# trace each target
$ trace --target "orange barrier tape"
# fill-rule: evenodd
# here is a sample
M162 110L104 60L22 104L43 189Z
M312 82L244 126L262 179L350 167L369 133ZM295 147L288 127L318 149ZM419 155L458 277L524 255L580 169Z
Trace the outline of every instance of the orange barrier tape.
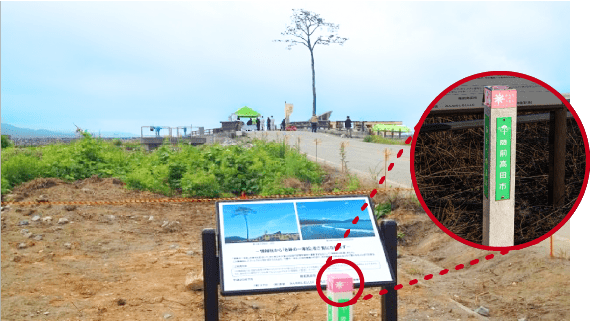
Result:
M41 201L19 202L1 202L1 206L12 205L21 206L46 204L49 205L116 205L142 203L175 203L210 202L232 200L242 200L245 198L239 197L232 197L230 198L202 198L198 199L188 198L160 199L134 199L111 201ZM362 190L360 191L327 192L315 194L311 193L303 194L281 195L257 196L249 196L245 199L287 198L314 196L341 195L364 194L369 194L374 190Z

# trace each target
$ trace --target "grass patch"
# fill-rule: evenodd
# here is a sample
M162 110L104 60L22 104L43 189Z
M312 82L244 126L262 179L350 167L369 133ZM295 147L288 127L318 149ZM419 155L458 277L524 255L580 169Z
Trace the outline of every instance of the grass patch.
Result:
M405 140L387 138L377 135L368 135L364 137L363 141L366 142L383 144L394 145L406 145Z
M137 143L110 142L86 135L72 144L59 144L42 146L31 148L18 148L10 147L3 150L1 193L6 193L18 185L36 178L58 178L68 181L73 181L88 178L94 175L101 177L116 177L122 180L128 188L149 191L170 196L200 197L215 197L223 195L239 195L243 192L249 195L293 194L299 192L297 188L285 187L283 183L287 178L294 178L307 185L317 185L323 182L326 173L318 165L284 144L255 140L247 147L240 145L229 146L211 145L198 146L182 145L175 146L163 145L155 151L147 152ZM356 188L353 179L346 189Z

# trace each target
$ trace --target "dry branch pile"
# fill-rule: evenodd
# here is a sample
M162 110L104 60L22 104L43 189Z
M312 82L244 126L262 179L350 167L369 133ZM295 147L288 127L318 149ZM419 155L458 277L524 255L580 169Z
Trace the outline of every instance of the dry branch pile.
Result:
M448 229L463 238L478 244L482 244L483 174L483 128L427 133L420 133L417 139L415 150L415 173L420 193L431 212ZM516 149L515 232L515 245L526 243L547 233L565 217L576 201L583 185L586 162L583 138L575 119L567 119L566 164L566 193L564 205L560 208L554 208L548 204L549 134L549 122L518 124ZM424 124L480 119L484 116L463 116L427 117ZM527 113L518 113L519 116Z

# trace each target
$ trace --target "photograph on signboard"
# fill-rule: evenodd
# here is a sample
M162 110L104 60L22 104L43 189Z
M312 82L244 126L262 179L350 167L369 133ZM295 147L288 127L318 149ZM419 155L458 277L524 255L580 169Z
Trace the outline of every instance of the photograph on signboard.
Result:
M270 203L266 204L251 204L229 205L225 206L224 210L225 234L225 243L257 242L286 241L299 240L300 238L295 211L292 203Z
M234 295L248 293L259 293L280 292L286 290L309 290L315 288L318 273L329 257L353 260L363 273L366 286L378 286L394 281L387 255L376 225L371 206L361 210L363 204L371 202L368 196L344 196L342 197L322 197L314 198L225 201L217 202L218 235L222 290L223 295ZM347 273L353 277L354 283L358 285L360 281L359 276L353 268L345 264L337 264L328 268L321 278L321 284L325 286L327 275L331 273ZM349 229L351 234L343 237ZM340 246L337 252L336 247L340 242Z
M296 202L298 216L301 229L302 239L306 240L317 239L322 239L341 238L346 231L350 230L348 237L371 237L375 235L371 219L367 211L362 211L361 208L364 203L364 200L337 200L328 202L306 201L302 201ZM352 223L358 215L358 222Z

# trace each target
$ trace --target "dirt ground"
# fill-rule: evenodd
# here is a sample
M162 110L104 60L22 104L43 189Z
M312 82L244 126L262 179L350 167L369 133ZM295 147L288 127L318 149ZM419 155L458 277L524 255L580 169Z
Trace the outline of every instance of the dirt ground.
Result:
M188 290L184 284L187 273L202 270L200 235L202 228L215 228L215 203L143 203L123 205L75 206L41 204L32 206L9 206L2 211L1 255L2 263L1 320L203 320L203 292ZM405 285L398 292L399 320L470 320L487 319L471 311L481 306L489 309L489 320L569 320L570 258L551 258L539 248L529 248L502 255L496 251L494 259L486 260L485 256L492 253L471 248L454 240L439 230L424 213L397 209L388 217L396 220L404 236L399 247L398 283ZM220 320L326 320L326 305L314 291L306 292L230 297L220 297ZM92 178L75 183L64 183L55 179L39 179L19 187L12 193L15 200L32 201L39 198L51 201L112 200L160 197L151 193L126 190L118 180ZM364 294L374 294L372 299L359 301L354 307L355 320L379 320L381 312L378 288L365 289ZM468 262L478 258L481 262L471 267ZM69 223L58 224L59 218L67 218ZM456 264L465 264L465 269L455 270ZM450 269L448 274L439 276L441 269ZM410 286L407 282L417 278L419 283ZM428 273L435 275L429 281L423 279ZM42 217L39 221L32 221L35 215ZM22 221L28 221L28 225L18 225ZM51 215L52 221L43 221Z

